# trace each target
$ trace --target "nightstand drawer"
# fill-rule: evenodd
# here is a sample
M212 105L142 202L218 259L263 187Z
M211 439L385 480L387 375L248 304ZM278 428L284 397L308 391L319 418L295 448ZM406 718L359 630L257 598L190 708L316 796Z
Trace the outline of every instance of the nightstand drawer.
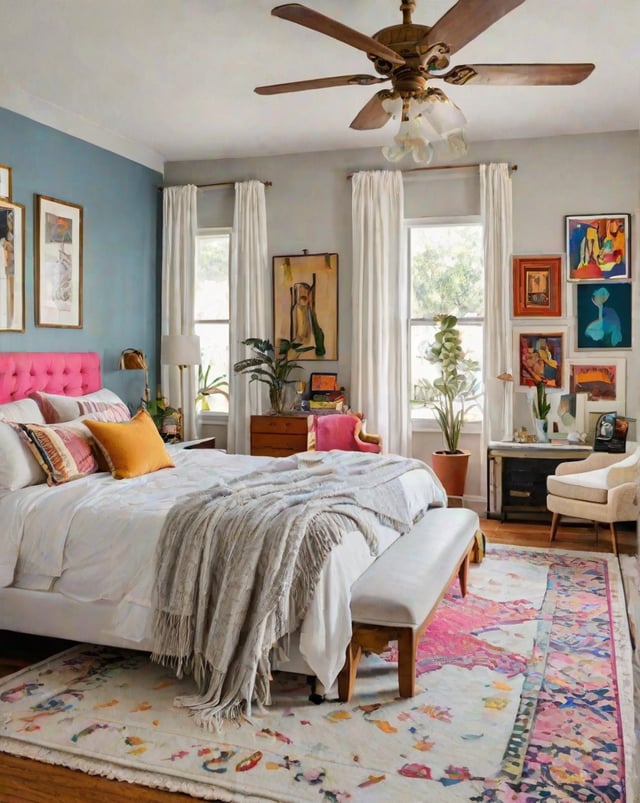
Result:
M252 416L250 434L251 454L263 456L286 456L313 448L314 439L313 434L313 423L314 419L312 415L297 416L293 415L273 415L269 416Z
M251 433L287 433L306 434L312 424L313 416L251 416ZM308 422L311 418L311 424Z

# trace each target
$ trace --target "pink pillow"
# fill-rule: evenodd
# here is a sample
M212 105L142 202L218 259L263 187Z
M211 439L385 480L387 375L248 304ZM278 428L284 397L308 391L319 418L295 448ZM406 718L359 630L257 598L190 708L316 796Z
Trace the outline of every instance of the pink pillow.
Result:
M98 471L98 463L92 447L91 433L81 422L45 425L12 423L11 425L26 443L44 472L48 485L58 485Z

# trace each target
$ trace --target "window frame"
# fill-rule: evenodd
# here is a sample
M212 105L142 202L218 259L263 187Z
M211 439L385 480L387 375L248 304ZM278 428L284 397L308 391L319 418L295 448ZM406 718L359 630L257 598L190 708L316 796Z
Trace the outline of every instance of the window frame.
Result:
M229 241L228 255L229 257L228 263L229 267L228 278L230 284L230 277L232 242L233 232L232 227L226 226L224 227L206 227L197 229L195 247L197 253L197 241L201 238L210 237L216 235L228 235ZM197 418L203 423L214 425L226 425L228 421L229 413L221 411L201 411L197 413ZM230 333L231 320L230 317L230 307L229 309L229 318L195 318L195 289L194 287L194 325L201 324L227 324ZM229 364L227 373L230 375L231 365ZM231 305L231 298L229 302L229 308ZM195 271L195 261L194 263L194 273Z
M403 257L406 261L409 280L407 287L408 339L408 363L411 372L411 358L412 330L414 326L434 324L434 318L414 318L411 314L411 300L413 277L412 272L410 243L411 229L415 228L435 226L476 225L483 226L482 216L478 214L472 215L458 215L410 218L406 218L403 222ZM410 403L410 427L413 432L441 432L440 428L434 415L414 417L412 405ZM464 434L480 434L482 430L483 420L465 422ZM458 319L463 324L481 326L484 334L485 317L483 309L483 315L479 317ZM409 398L411 398L412 378L410 374L410 385ZM486 289L486 280L483 285Z

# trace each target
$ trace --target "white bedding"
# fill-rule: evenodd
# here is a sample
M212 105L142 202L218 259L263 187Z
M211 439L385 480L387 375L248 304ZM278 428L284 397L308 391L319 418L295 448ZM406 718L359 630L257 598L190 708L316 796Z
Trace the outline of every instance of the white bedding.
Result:
M0 518L3 534L0 552L0 586L51 591L79 601L105 600L118 605L117 635L140 643L148 634L154 578L154 551L166 513L186 493L206 488L218 479L239 476L272 463L273 458L229 455L213 450L185 450L179 447L169 447L177 467L121 482L102 472L56 487L32 486L0 496ZM300 652L325 686L331 686L341 667L350 635L349 594L351 584L373 559L359 531L345 533L343 543L330 555L300 633ZM427 468L406 473L401 481L412 512L416 513L427 504L446 505L446 495L435 476ZM378 534L380 550L385 549L397 536L396 532L380 525ZM290 459L322 460L321 453L310 453Z

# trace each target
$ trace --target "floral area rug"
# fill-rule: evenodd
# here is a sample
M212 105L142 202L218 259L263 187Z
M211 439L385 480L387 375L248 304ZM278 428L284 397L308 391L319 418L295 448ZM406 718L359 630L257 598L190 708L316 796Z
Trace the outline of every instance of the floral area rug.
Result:
M119 779L221 801L408 801L458 801L531 803L549 801L635 801L629 786L633 745L633 691L630 646L617 560L605 554L490 547L483 564L472 566L467 597L461 598L457 580L440 605L418 648L418 694L412 699L398 698L394 644L383 655L366 658L358 673L355 696L348 705L330 699L318 706L308 702L309 691L300 676L277 674L273 686L273 704L239 726L229 724L220 734L195 727L187 710L172 706L173 697L191 691L190 680L178 680L142 653L82 645L5 678L0 685L0 750Z

